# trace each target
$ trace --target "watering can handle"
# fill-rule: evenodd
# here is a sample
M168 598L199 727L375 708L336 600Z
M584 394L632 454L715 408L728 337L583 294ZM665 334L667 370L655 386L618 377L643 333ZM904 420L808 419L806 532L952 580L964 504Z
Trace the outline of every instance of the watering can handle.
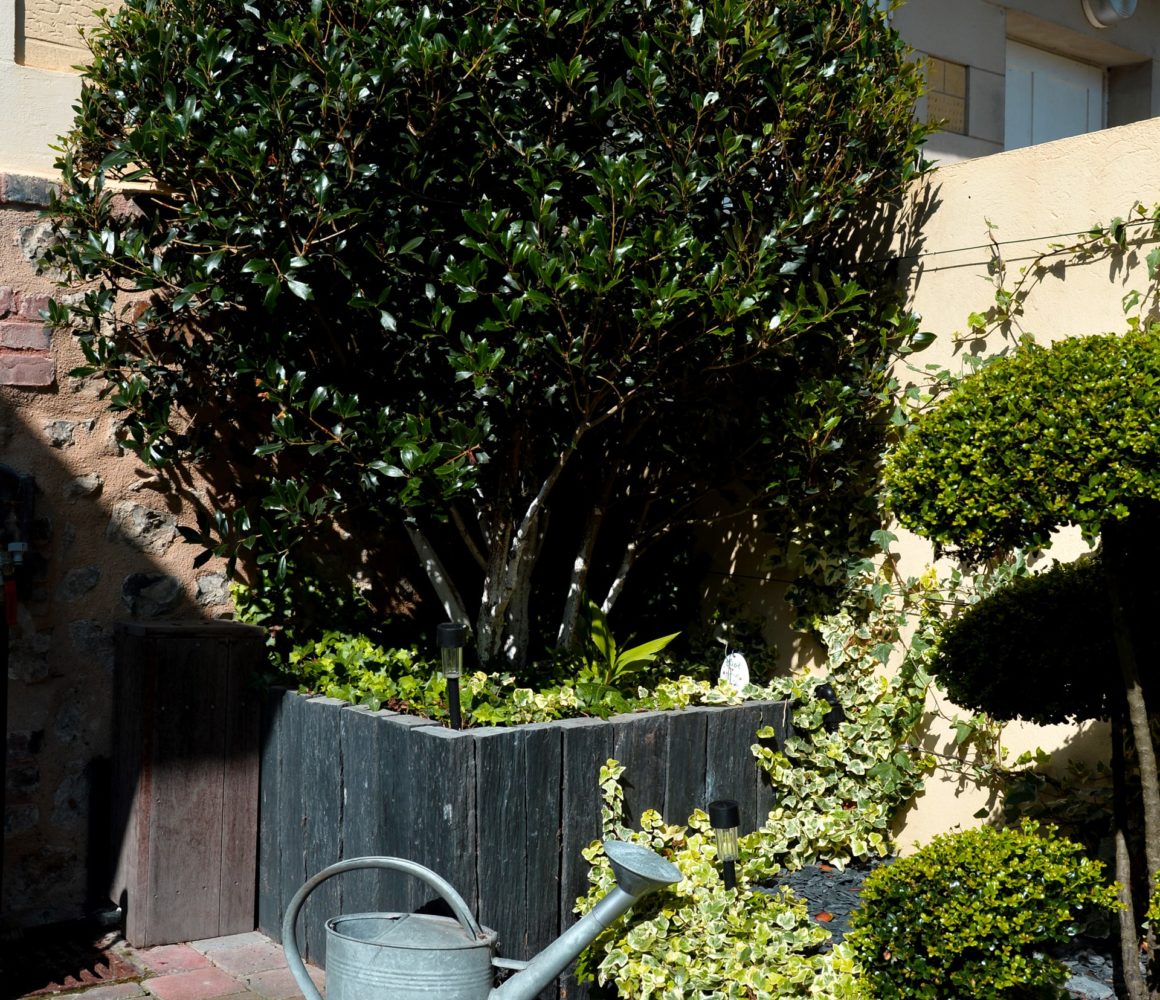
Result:
M376 868L398 871L415 876L433 888L450 907L461 924L474 938L484 938L483 932L462 898L450 884L436 873L412 861L393 857L363 857L340 861L320 871L299 888L289 904L282 923L282 942L289 968L307 1000L322 1000L307 972L296 943L296 923L298 914L308 895L323 882L340 873L363 868Z

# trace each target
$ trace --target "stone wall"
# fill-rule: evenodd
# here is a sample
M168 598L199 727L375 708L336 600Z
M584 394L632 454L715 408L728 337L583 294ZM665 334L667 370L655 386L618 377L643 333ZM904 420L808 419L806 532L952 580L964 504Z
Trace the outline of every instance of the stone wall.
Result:
M107 858L101 818L107 806L106 770L114 713L130 707L112 704L113 624L117 620L219 615L228 609L228 589L220 566L212 562L194 571L191 563L197 550L182 541L176 527L194 521L183 501L167 491L117 441L117 421L98 398L98 387L68 374L84 360L70 335L48 331L39 315L57 289L35 266L50 229L39 213L49 198L50 183L35 177L0 172L0 465L35 478L36 490L29 587L19 605L10 647L3 898L0 907L8 923L24 925L74 918L97 900L89 883Z

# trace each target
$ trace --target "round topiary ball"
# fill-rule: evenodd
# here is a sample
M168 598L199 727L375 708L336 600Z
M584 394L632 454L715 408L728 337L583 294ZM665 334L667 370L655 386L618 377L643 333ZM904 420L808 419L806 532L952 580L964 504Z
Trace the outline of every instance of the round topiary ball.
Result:
M1021 547L1042 547L1056 528L1074 523L1093 539L1106 521L1126 519L1134 502L1160 500L1160 332L1153 329L1125 334L1070 337L1046 348L1029 345L967 377L939 407L920 417L889 458L885 476L887 505L904 526L973 560Z
M1015 580L964 611L944 627L930 668L955 704L1005 720L1020 719L1043 725L1109 717L1109 699L1122 690L1102 562L1096 557L1086 557L1069 564L1059 564L1045 572Z
M1010 1000L1014 989L1057 987L1067 980L1067 968L1044 953L1051 944L1068 940L1092 911L1116 906L1116 890L1106 882L1101 864L1083 856L1081 847L1030 821L1018 829L981 828L937 837L915 854L873 871L863 884L861 908L852 916L852 931L847 937L862 965L867 995L883 1000Z

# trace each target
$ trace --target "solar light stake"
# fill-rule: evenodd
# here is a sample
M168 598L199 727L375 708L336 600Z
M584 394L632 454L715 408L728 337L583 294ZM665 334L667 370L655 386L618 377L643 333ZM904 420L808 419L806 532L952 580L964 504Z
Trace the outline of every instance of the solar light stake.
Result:
M441 652L442 672L447 682L447 696L451 729L456 730L461 729L459 679L462 672L463 649L466 644L467 634L466 626L454 623L442 623L437 626L437 645Z
M735 888L736 884L735 864L739 857L738 835L739 821L739 804L733 800L718 800L709 804L708 811L711 826L714 830L718 857L722 864L723 881L727 889Z

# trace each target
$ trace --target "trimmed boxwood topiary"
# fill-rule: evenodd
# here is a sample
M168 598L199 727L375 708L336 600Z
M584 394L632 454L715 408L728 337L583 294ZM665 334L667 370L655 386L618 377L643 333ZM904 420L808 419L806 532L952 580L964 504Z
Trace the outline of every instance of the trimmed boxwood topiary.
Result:
M1093 540L1109 520L1127 519L1133 504L1143 500L1160 501L1160 335L1151 330L1118 336L1102 335L1069 338L1046 348L1030 345L1007 358L999 359L963 381L944 404L919 419L891 456L886 473L886 502L904 526L973 560L1019 548L1045 546L1053 529L1075 523Z
M1114 730L1128 729L1139 769L1148 893L1154 893L1160 873L1160 770L1150 720L1154 601L1156 556L1160 549L1160 324L1126 333L1069 338L1044 348L1029 344L962 381L940 406L919 418L889 459L885 477L887 502L902 524L974 561L1022 547L1041 548L1056 528L1076 524L1090 542L1099 539L1102 583L1123 693L1108 699ZM1121 914L1121 956L1129 994L1135 1000L1154 995L1136 974L1135 914L1130 907ZM1127 848L1124 808L1120 808L1116 834L1117 874L1134 866ZM1121 757L1112 763L1121 804L1127 781ZM1153 931L1149 931L1153 967L1159 952ZM1125 900L1130 903L1130 879L1121 873ZM985 679L985 672L974 671L974 680Z
M1067 979L1066 967L1044 954L1052 944L1066 942L1094 912L1116 906L1115 887L1106 885L1101 864L1083 856L1081 847L1030 821L1019 829L998 830L986 827L937 837L917 853L874 871L863 884L861 908L852 915L852 931L848 937L862 966L867 995L880 1000L986 1000L1018 996L1031 989L1057 987Z
M929 669L956 704L1005 720L1020 719L1044 725L1110 717L1110 699L1122 688L1102 567L1097 557L1087 557L1070 564L1058 565L1041 574L1016 579L978 603L970 606L943 628Z

